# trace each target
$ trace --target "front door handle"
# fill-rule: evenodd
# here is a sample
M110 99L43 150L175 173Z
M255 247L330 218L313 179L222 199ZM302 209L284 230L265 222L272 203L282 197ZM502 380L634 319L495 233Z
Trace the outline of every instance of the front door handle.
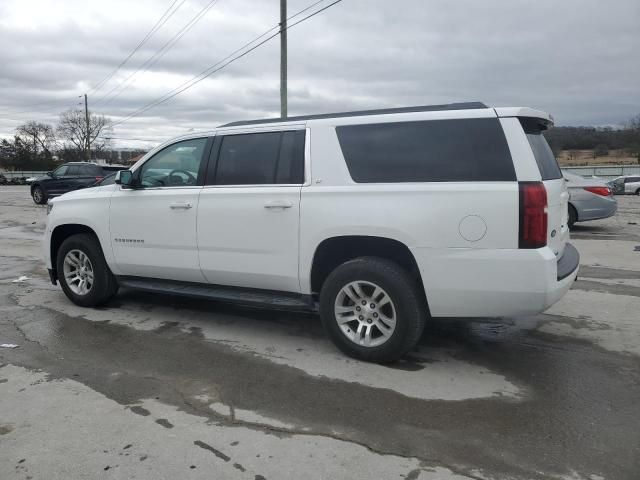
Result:
M264 205L264 208L271 209L279 209L277 208L285 209L293 207L293 203L291 202L269 202Z
M172 203L169 205L171 209L188 209L192 208L193 205L189 202L182 203L176 202L177 203Z

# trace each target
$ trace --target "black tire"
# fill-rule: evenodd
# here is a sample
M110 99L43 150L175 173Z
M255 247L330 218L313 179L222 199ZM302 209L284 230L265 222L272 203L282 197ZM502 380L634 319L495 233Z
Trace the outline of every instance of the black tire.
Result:
M320 296L320 315L327 334L338 348L347 355L362 360L383 363L394 362L414 347L422 335L427 317L426 299L418 281L399 265L391 261L376 257L360 257L340 265L328 276L323 285ZM395 308L396 320L395 330L385 342L377 346L362 346L349 339L341 329L336 318L335 305L342 288L354 281L370 282L380 287L388 294Z
M571 230L578 219L577 211L573 205L569 204L568 207L568 226Z
M48 203L47 202L47 196L45 192L40 185L35 185L31 190L31 194L32 198L35 203L40 205Z
M116 280L105 261L103 253L97 238L93 235L89 234L77 234L69 237L63 242L58 251L56 261L57 273L60 284L67 297L74 303L80 306L87 307L91 307L100 305L106 302L116 294L118 289L118 285ZM87 294L80 295L72 291L64 276L64 260L67 254L72 250L78 250L88 256L93 270L93 283Z
M640 196L640 188L636 190L635 194L639 196Z

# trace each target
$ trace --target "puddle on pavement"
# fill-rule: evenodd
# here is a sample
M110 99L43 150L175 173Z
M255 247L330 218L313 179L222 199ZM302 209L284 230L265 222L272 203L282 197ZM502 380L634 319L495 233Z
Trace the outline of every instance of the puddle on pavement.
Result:
M602 474L611 478L625 478L624 465L633 465L632 449L619 447L637 444L636 423L640 393L637 359L596 350L588 345L575 344L571 350L530 348L544 341L532 337L521 343L522 325L499 326L497 321L482 325L466 321L436 321L434 328L428 329L414 359L410 356L400 370L376 365L380 375L419 374L432 367L430 354L439 347L464 365L479 365L527 387L527 396L519 399L504 397L451 401L410 398L395 391L310 375L294 366L278 364L261 356L237 351L227 345L207 340L172 326L147 332L108 322L93 322L35 307L29 310L6 312L30 340L24 347L3 355L4 361L44 370L53 378L72 378L125 405L137 405L142 399L153 398L193 414L225 422L209 408L211 397L245 412L254 412L262 418L275 419L304 432L337 437L369 446L376 451L440 461L452 465L467 465L493 472L535 478L534 472L566 473L569 467ZM450 370L450 382L454 384L460 371ZM286 328L281 319L270 328ZM255 311L241 310L250 319Z

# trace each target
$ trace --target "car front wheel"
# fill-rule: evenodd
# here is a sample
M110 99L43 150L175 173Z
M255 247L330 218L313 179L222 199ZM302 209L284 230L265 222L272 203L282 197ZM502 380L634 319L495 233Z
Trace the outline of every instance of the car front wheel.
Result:
M47 202L47 197L43 190L41 186L37 186L33 187L32 192L32 197L34 202L39 205L44 204Z
M326 331L338 348L348 355L363 360L383 363L394 362L415 346L423 331L427 315L425 299L417 280L401 267L392 261L375 257L362 257L347 262L336 268L328 277L323 285L320 297L320 314Z
M77 234L71 236L64 241L58 251L56 264L58 277L62 288L67 297L75 304L86 307L92 307L102 304L111 298L118 290L117 282L107 265L98 241L92 234Z

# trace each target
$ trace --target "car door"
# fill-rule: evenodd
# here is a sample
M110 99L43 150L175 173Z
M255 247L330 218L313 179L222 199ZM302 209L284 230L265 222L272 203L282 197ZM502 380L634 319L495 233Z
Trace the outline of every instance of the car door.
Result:
M248 132L236 134L218 135L214 143L205 186L200 194L197 223L197 234L201 269L208 282L215 284L294 292L300 291L298 271L299 217L301 187L304 182L305 129L292 131Z
M61 194L66 192L68 187L70 170L71 165L62 165L53 171L50 178L46 179L43 183L43 187L44 186L48 195L52 196Z
M636 193L637 190L640 189L640 177L634 177L636 176L632 177L628 177L624 179L624 193L628 194L632 194Z
M125 275L195 282L205 282L199 266L196 238L196 218L198 199L205 171L202 161L211 146L208 138L193 138L171 144L157 152L136 169L133 176L137 188L128 188L118 184L111 198L110 209L110 236L114 256L120 274Z
M103 177L102 170L99 166L92 164L85 165L80 165L79 168L78 174L73 180L73 189L84 188L90 186Z
M85 186L88 176L87 172L91 166L89 165L70 165L67 174L66 179L66 183L64 187L64 192L76 190Z

